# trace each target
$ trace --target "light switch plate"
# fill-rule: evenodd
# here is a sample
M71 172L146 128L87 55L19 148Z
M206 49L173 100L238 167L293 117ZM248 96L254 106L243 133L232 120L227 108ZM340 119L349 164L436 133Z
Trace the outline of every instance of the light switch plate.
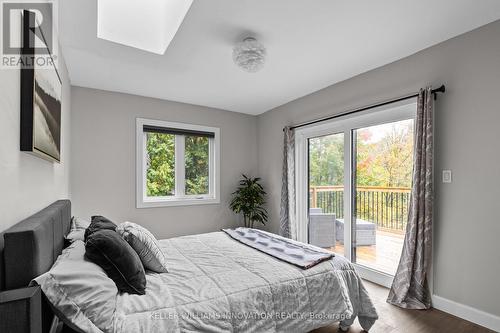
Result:
M445 183L452 183L452 171L450 170L443 170L442 173L442 182Z

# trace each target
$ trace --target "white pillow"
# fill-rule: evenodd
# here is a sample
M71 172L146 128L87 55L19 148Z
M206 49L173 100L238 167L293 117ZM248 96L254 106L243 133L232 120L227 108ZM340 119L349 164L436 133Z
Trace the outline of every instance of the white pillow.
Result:
M90 222L84 219L79 217L73 216L71 220L70 232L65 236L65 239L69 241L71 243L77 240L81 240L84 241L84 236L85 230L90 224Z
M84 240L85 229L72 229L65 237L65 239L72 243L77 240L85 241Z
M41 275L33 280L31 284L38 283L50 302L70 327L75 326L83 332L111 332L113 328L113 319L116 306L116 301L118 290L115 284L98 265L84 259L85 249L84 242L77 240L65 249L48 272Z
M80 229L86 229L90 225L90 221L84 219L79 217L73 216L71 220L71 230Z
M166 260L157 240L147 229L137 224L130 222L126 222L119 224L116 230L138 254L145 268L158 273L164 273L168 272L166 265Z

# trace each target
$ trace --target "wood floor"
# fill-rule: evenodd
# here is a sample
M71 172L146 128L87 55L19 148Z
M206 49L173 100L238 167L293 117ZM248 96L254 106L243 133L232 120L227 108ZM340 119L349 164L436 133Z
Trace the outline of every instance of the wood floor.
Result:
M405 310L389 304L385 302L388 294L388 289L366 281L364 281L365 286L368 290L378 312L379 319L371 329L369 333L376 333L380 332L389 333L479 333L495 333L490 330L435 309L427 310ZM330 326L315 330L309 333L333 333L341 332L337 324ZM354 333L365 332L361 328L356 320L353 326L349 329L348 333Z
M356 249L356 262L362 265L393 275L395 274L403 246L404 238L404 234L400 232L378 229L376 232L376 245L368 246L358 246ZM344 255L344 245L338 242L337 242L336 246L328 249L332 251Z

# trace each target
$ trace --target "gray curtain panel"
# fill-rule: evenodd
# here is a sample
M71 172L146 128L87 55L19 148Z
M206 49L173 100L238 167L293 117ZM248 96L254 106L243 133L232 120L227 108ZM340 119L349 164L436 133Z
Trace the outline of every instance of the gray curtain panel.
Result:
M281 203L280 212L280 224L279 235L289 238L296 239L295 217L295 131L289 127L285 127L284 132L283 162L282 177Z
M431 260L433 201L433 102L432 89L429 87L421 90L419 94L415 127L414 156L414 162L409 216L402 253L398 267L387 301L392 304L403 308L414 309L428 309L432 305L428 285L427 275Z

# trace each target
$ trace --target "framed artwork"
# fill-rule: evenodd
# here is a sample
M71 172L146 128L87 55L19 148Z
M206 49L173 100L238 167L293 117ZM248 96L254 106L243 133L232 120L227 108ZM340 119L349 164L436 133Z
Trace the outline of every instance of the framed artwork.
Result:
M30 45L28 38L34 38L30 34L30 27L34 27L35 17L35 13L25 10L23 13L22 26L23 39L22 58L29 60L21 64L21 111L20 134L20 145L21 151L29 152L50 161L60 162L61 154L61 106L62 82L49 49L51 62L42 68L37 65L36 60L35 48L25 46ZM41 36L43 39L43 31Z

